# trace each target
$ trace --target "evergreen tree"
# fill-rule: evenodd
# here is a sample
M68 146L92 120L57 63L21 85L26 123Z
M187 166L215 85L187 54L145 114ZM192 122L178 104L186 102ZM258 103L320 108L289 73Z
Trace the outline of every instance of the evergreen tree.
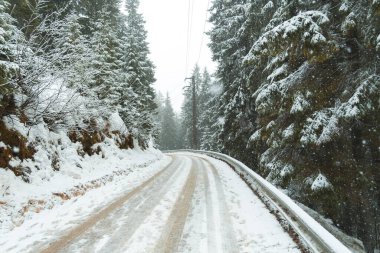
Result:
M16 19L18 28L22 30L27 38L28 38L32 31L37 27L41 20L37 17L38 13L36 11L37 5L37 1L23 0L12 0L11 3L10 9L12 10L12 16Z
M210 92L211 84L211 77L209 73L206 68L205 68L201 77L201 83L200 81L199 89L198 94L199 92L198 99L198 110L200 113L206 110L206 105L211 96L211 90Z
M222 87L221 87L220 83L214 81L210 79L206 94L207 94L204 98L202 108L200 112L199 126L201 134L200 141L200 148L203 150L220 151L222 147L220 144L219 137L223 123L223 117L218 113L219 111L221 91ZM204 74L206 80L208 80L207 74Z
M91 35L98 30L97 21L99 21L106 18L112 27L115 28L119 26L124 26L122 18L120 14L120 8L121 0L115 0L111 1L107 0L77 0L72 2L78 13L80 13L86 18L80 19L83 26L83 33L86 35ZM105 13L108 16L104 16Z
M120 101L121 95L120 96L121 89L119 81L119 75L121 71L121 41L118 35L117 30L111 23L108 17L111 13L107 11L106 7L99 13L103 13L102 18L95 22L93 36L92 34L90 44L94 55L94 59L92 63L95 71L95 78L89 86L97 93L98 98L102 100L107 104L111 106L118 107Z
M177 148L177 144L178 142L177 138L178 128L177 124L175 120L175 114L172 107L169 95L167 94L164 105L162 115L161 127L161 131L159 141L159 145L161 150L172 150Z
M164 108L165 98L163 94L159 91L157 91L155 97L155 103L157 107L156 112L153 116L154 123L155 122L156 122L154 131L153 136L155 136L156 143L159 147L160 143L160 133L162 130L162 121Z
M80 91L83 92L89 89L90 81L94 79L94 71L91 64L93 60L93 50L92 52L88 39L81 33L80 17L76 14L73 13L58 21L56 27L52 32L54 49L51 52L58 56L59 60L55 63L60 70L64 72L64 76L67 80L69 87L74 87Z
M197 101L196 106L196 115L195 119L196 121L197 143L199 143L199 130L198 128L199 118L198 114L199 110L199 100L198 102L199 95L199 91L202 80L202 78L199 67L200 66L196 65L193 70L192 75L193 80L190 80L190 84L185 87L184 94L185 98L181 110L181 116L182 120L181 123L182 133L181 135L183 139L181 142L183 143L183 148L192 148L193 132L193 102L192 104L193 95L192 82L194 82L195 88L195 100ZM197 150L200 147L196 147Z
M225 101L219 107L219 122L223 123L219 135L222 151L244 161L249 165L254 166L256 162L252 157L254 156L251 148L247 149L248 140L254 127L255 116L253 104L248 95L248 87L244 86L246 76L245 69L242 63L245 56L249 51L249 38L239 39L239 37L245 35L241 29L247 17L249 8L249 1L243 0L237 0L229 1L217 0L212 4L210 22L215 26L209 33L211 41L210 47L212 51L214 60L218 62L217 77L222 82L223 90L221 97L221 101Z
M155 81L154 74L154 67L148 56L149 54L149 50L147 42L147 33L144 27L145 20L144 22L142 15L138 13L139 0L126 0L126 8L127 12L126 19L126 29L123 37L124 49L122 60L127 77L127 84L133 91L136 95L129 101L133 106L136 111L134 112L133 117L124 117L124 119L128 125L135 129L135 133L142 142L146 142L151 136L155 127L153 120L153 116L156 106L154 99L155 95L152 85Z
M0 0L0 117L5 113L9 113L9 109L10 110L15 108L6 108L9 106L13 106L13 100L12 95L17 87L15 80L19 73L19 66L15 63L15 59L18 53L17 50L17 46L22 40L22 35L15 25L14 26L15 21L7 12L9 5L8 1Z
M229 153L249 164L274 184L287 189L291 196L331 218L345 231L362 239L370 252L379 244L376 234L379 218L380 175L376 169L380 155L376 147L380 146L378 135L380 118L378 116L379 70L376 66L379 59L379 15L380 5L378 1L360 1L342 0L331 3L323 1L236 1L213 1L211 20L214 26L210 33L212 53L218 64L217 75L223 86L220 110L220 115L224 117L220 138L223 152ZM314 183L320 177L327 179L323 187L317 188ZM347 194L348 184L352 192Z

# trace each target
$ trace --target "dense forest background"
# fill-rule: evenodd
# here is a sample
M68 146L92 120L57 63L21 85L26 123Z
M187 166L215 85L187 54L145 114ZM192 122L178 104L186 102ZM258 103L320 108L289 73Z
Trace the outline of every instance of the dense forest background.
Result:
M362 240L368 253L380 248L380 28L380 0L336 0L332 1L288 0L277 1L259 0L213 0L210 21L214 26L208 33L211 39L210 47L218 67L215 75L211 77L207 72L201 74L199 68L195 67L193 73L197 94L197 148L223 152L241 160L274 184L283 189L293 198L331 219L335 225L347 233ZM182 122L177 131L177 148L192 148L192 90L187 88L181 115Z
M154 81L154 66L148 57L149 53L143 19L138 12L139 1L133 0L125 1L126 14L120 12L121 1L91 0L72 1L68 0L55 1L47 0L16 0L8 1L0 0L0 21L1 25L0 44L0 92L0 117L16 115L29 125L37 124L42 121L54 130L63 128L72 131L96 132L101 127L93 121L100 118L106 119L117 110L127 127L131 135L138 140L141 146L146 146L152 137L157 135L156 125L153 118L156 112L155 94L152 85Z

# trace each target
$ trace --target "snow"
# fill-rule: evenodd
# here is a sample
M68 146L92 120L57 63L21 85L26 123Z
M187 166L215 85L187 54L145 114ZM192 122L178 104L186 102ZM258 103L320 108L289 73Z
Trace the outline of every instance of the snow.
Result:
M0 141L0 148L5 148L3 149L7 148L7 146L4 142Z
M317 191L323 189L330 188L332 187L330 183L329 183L327 179L324 175L320 173L315 179L312 184L311 187L311 188L313 191Z
M323 12L319 11L305 11L307 12L302 12L286 21L282 22L282 23L266 32L255 42L247 56L244 58L244 62L253 62L258 61L261 56L267 55L269 51L266 50L270 49L275 44L279 44L281 48L286 46L286 43L281 42L285 39L290 41L290 38L293 38L298 35L300 31L307 30L309 36L298 38L304 41L309 41L313 43L325 42L326 40L322 34L322 30L320 26L324 25L329 22L328 18ZM305 35L304 31L302 34Z
M293 166L286 164L280 160L272 160L272 161L266 164L265 167L270 173L267 175L266 180L273 182L275 184L279 183L281 181L281 177L283 177L290 173L294 171L294 170Z
M284 166L281 171L280 174L281 177L284 177L294 172L295 168L292 165L288 164Z
M225 121L225 118L223 117L218 117L217 122L219 125L224 125Z
M267 80L272 82L275 79L279 76L287 72L288 68L288 64L284 64L282 65L278 68L273 71L267 78Z
M315 44L314 45L318 44L322 42L326 42L327 41L325 37L321 34L319 33L315 33L312 38L311 40L311 44Z
M292 137L294 134L294 123L290 125L283 131L282 136L285 139Z
M13 72L14 73L20 69L20 68L16 63L8 61L1 61L0 59L0 66L4 71L5 73L9 72Z
M207 152L209 153L238 166L240 171L249 176L249 180L252 185L258 185L275 198L277 202L281 203L282 206L288 209L288 212L291 212L298 220L303 222L307 227L309 231L316 235L323 240L326 245L334 252L347 253L352 252L349 250L338 240L317 222L312 218L300 207L289 197L285 194L252 170L239 161L230 157L226 155L213 152Z
M356 89L353 95L345 102L335 108L334 108L336 115L340 118L346 119L353 118L357 118L364 115L375 108L375 106L378 101L372 101L371 97L378 93L380 89L380 81L379 83L380 78L378 76L372 75L360 84Z
M127 134L128 132L128 130L124 122L121 118L118 112L114 112L114 113L110 115L109 120L108 118L110 125L110 130L111 132L116 131L120 132L122 134Z
M276 219L262 202L235 172L225 163L219 160L203 155L190 153L177 153L181 154L195 156L204 159L202 162L205 166L204 176L207 180L208 184L202 186L202 178L198 179L199 183L196 188L193 202L194 208L188 217L187 223L184 229L184 233L183 237L189 244L187 248L185 245L180 246L179 251L184 253L211 252L219 253L224 252L258 253L265 252L300 252L298 247ZM206 189L206 198L204 193ZM211 217L211 221L207 219Z
M100 150L99 154L89 156L82 151L82 145L71 141L65 131L52 132L48 130L47 126L43 123L28 128L14 116L3 117L4 124L10 129L15 130L28 139L28 145L33 145L36 152L33 159L26 159L22 161L15 157L8 163L13 167L21 166L28 174L29 183L24 182L20 177L16 177L12 171L0 167L0 234L8 233L24 223L34 219L37 212L64 204L63 199L57 195L67 194L72 197L79 193L85 193L87 189L95 188L107 182L122 177L135 171L139 171L143 174L142 168L163 159L161 152L151 147L144 151L137 147L131 150L121 150L116 144L114 138L105 138L104 142L93 145ZM121 127L115 123L119 117L113 115L112 127ZM56 163L55 172L52 167L52 163ZM17 147L11 147L17 153ZM0 147L7 146L1 142Z
M347 3L346 2L342 3L342 4L339 9L340 12L347 12L349 9L349 7Z
M343 23L342 22L341 28L344 34L346 34L356 26L355 17L355 15L352 11L346 18Z
M17 116L13 115L11 115L9 116L3 117L3 121L7 129L12 130L14 130L18 132L25 137L27 136L28 132L28 130L23 123L21 123Z
M189 174L190 168L190 159L184 158L187 161L182 165L179 177L171 186L169 191L163 196L161 200L158 204L152 211L149 216L145 219L143 224L135 231L126 248L121 249L121 252L136 253L140 253L143 247L145 252L153 252L156 243L160 238L160 234L163 230L169 217L172 212L178 210L173 210L174 205L176 200L180 198L179 193L180 195L182 189Z
M309 144L313 143L318 145L329 142L339 131L338 119L334 113L332 109L323 109L323 110L315 112L311 117L306 120L306 124L301 132L302 135L300 141L304 144Z
M310 104L306 99L303 94L298 93L298 94L295 95L295 98L293 104L291 108L290 113L293 114L300 112L302 112L309 107L310 107Z
M309 208L301 203L297 202L298 205L314 219L324 227L332 234L338 239L344 243L352 252L359 253L367 253L365 252L363 243L358 239L350 236L346 234L334 225L333 221L330 219L326 218L317 212Z
M262 133L262 129L258 129L260 130L255 131L251 136L249 139L250 144L252 142L258 142L256 141L260 140L261 135Z
M134 162L127 165L124 162L124 169L129 170L128 174L114 177L112 183L105 184L98 188L88 191L84 196L76 197L66 201L62 201L57 198L53 200L49 207L34 213L30 212L25 218L24 222L18 226L12 229L5 229L1 226L0 250L8 252L30 252L30 246L34 245L39 242L54 241L56 234L50 231L64 231L72 227L72 224L79 224L91 214L95 211L99 211L99 207L106 206L111 201L131 190L158 171L171 160L167 158L152 163L146 164L148 157L152 158L154 155L141 154L131 152L130 160L133 156ZM49 196L46 195L47 198L38 200L48 201ZM120 167L118 171L123 171ZM4 214L0 212L2 218ZM37 193L41 198L43 196ZM107 171L103 166L103 170Z
M268 12L270 10L274 8L274 5L272 1L268 1L268 3L263 6L265 7L263 7L261 12L264 14Z

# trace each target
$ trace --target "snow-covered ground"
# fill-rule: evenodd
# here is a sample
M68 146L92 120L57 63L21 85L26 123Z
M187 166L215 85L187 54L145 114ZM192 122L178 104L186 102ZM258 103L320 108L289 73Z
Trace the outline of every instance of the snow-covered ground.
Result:
M114 176L112 181L106 182L98 188L88 190L86 194L56 204L50 209L42 210L38 213L31 213L20 226L3 231L0 240L0 252L175 252L208 252L212 253L227 252L300 252L297 246L266 207L232 169L225 163L208 157L185 154L179 154L163 157L153 151L140 153L140 161L150 158L162 158L146 166L136 166L120 176Z
M83 222L89 217L103 208L122 195L138 186L142 182L151 177L171 160L168 157L164 158L161 153L153 150L144 152L133 150L127 152L124 158L107 159L109 164L101 159L91 158L85 161L95 168L83 174L77 172L74 177L80 180L73 180L70 174L58 174L52 177L50 181L39 185L27 185L19 181L20 191L10 194L5 197L6 204L2 206L0 215L1 223L0 252L36 252L33 247L53 241L60 235L60 231L70 229ZM68 200L52 194L58 192L69 193L74 185L80 182L84 184L96 180L96 185L93 189L89 188L81 195L75 196L75 192ZM41 201L33 206L23 216L18 209L24 204L26 199ZM108 167L113 169L104 170Z
M67 135L67 130L51 132L43 122L32 127L28 127L21 123L17 117L10 116L2 118L7 128L16 131L27 140L28 144L32 144L36 152L32 159L21 160L15 157L9 162L12 167L18 166L29 169L27 183L20 177L16 177L13 171L0 167L0 249L2 249L5 238L9 238L8 235L12 235L7 243L18 241L23 234L17 235L18 231L27 228L28 224L41 218L46 219L52 215L45 210L51 210L55 212L68 203L75 202L83 195L87 197L105 186L113 185L118 188L125 178L142 178L151 176L155 169L159 169L167 160L160 151L152 148L143 151L137 146L133 149L126 150L119 148L116 142L120 135L114 135L105 138L103 142L94 145L93 148L99 150L98 154L90 156L85 153L80 142L73 143ZM116 131L121 134L128 133L125 125L118 114L114 112L107 122L110 131ZM111 189L109 193L105 192L99 201L105 201L110 200L111 194L119 194L121 189ZM9 148L16 154L19 147L12 147L0 142L0 148ZM86 215L86 212L77 212L81 215ZM57 168L53 170L53 160ZM71 218L69 213L66 221ZM99 125L107 123L98 122ZM43 226L50 226L44 223Z

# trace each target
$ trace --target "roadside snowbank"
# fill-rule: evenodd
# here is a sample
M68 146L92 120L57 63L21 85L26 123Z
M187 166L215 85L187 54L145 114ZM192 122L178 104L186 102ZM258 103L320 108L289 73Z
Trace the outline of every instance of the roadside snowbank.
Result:
M117 142L121 136L115 135L103 136L104 140L92 147L98 151L94 155L90 156L84 152L81 142L72 142L65 130L54 132L50 131L44 123L28 128L15 117L7 117L2 119L9 129L15 130L27 139L28 143L32 145L35 151L33 158L21 160L15 155L9 163L14 168L20 168L27 173L27 180L15 175L13 171L7 168L0 168L0 234L3 235L22 225L26 221L34 219L35 214L62 204L68 200L80 196L93 189L99 188L110 181L119 180L135 171L143 171L147 166L152 166L164 158L161 152L151 147L143 150L136 145L134 149L120 149ZM108 124L112 131L127 133L127 127L118 120L118 115L113 114ZM1 142L3 150L7 148L15 153L19 152L17 147L13 147Z
M145 166L143 164L146 160L141 153L135 161L136 166L124 166L129 168L127 173L114 177L112 183L101 185L101 187L90 190L83 196L79 197L74 197L65 201L58 197L45 196L52 199L52 203L56 205L54 208L42 210L38 213L31 212L26 216L23 224L12 229L4 230L0 231L0 252L18 253L19 252L35 252L36 248L43 248L63 236L79 224L81 224L94 214L99 212L106 207L116 199L131 191L135 188L158 172L172 160L167 157ZM146 153L147 156L156 157L153 151L151 155ZM0 217L5 217L2 213ZM140 162L140 166L136 164Z

